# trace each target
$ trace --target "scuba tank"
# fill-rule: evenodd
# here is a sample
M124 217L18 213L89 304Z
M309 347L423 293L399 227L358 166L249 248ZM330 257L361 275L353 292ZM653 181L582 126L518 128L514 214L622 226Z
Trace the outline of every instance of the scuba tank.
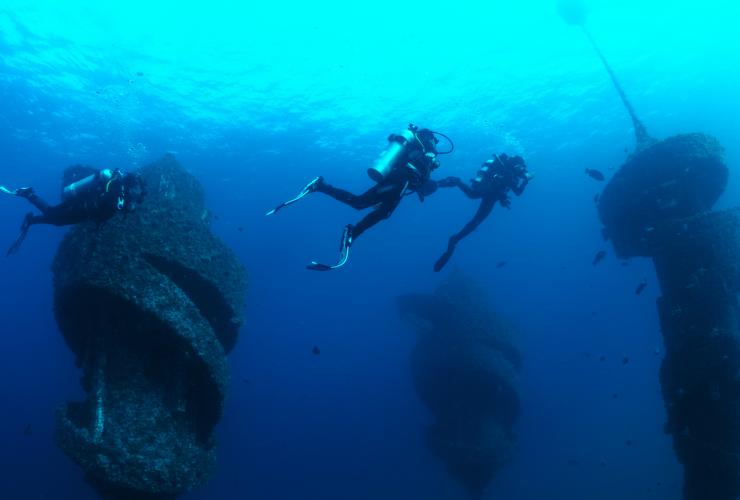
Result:
M478 171L475 178L472 179L472 183L477 186L483 185L485 183L490 182L491 178L491 171L499 157L495 157L495 159L486 160Z
M410 124L408 128L399 134L392 134L388 137L389 145L387 149L383 151L372 167L368 168L367 172L370 178L377 182L383 181L388 174L402 162L409 145L417 140L416 135L417 126Z
M107 184L111 179L112 181L114 175L112 170L108 169L104 169L68 185L64 187L62 195L62 200L67 200L88 192L95 188L98 178Z

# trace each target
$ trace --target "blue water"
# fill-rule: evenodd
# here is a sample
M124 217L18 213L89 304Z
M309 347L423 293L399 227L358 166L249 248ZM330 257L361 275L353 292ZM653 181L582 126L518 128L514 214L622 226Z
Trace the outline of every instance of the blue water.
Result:
M2 2L0 15L0 183L32 186L50 198L57 194L62 169L73 162L132 169L170 152L204 184L216 234L232 247L250 272L246 323L230 360L232 390L218 431L219 463L212 481L186 499L464 499L464 491L425 448L424 431L432 418L414 393L408 361L415 335L398 320L393 299L402 292L431 292L453 267L474 275L488 290L491 307L518 325L524 362L518 454L491 484L488 499L676 499L683 476L663 427L665 415L657 381L662 349L655 304L659 289L649 261L636 259L623 267L603 241L592 197L603 187L583 174L584 168L598 168L610 175L634 146L632 126L607 76L581 32L561 22L551 1L427 3L375 2L263 3L235 8L230 2L74 2ZM697 1L593 2L589 25L652 136L698 131L714 135L726 146L731 181L717 208L736 206L739 197L740 61L737 2L714 0ZM18 255L0 261L0 347L0 493L6 499L94 499L79 470L53 443L54 407L82 395L74 362L53 320L50 264L64 229L36 226ZM383 147L388 134L403 129L410 121L448 133L458 146L437 174L469 177L493 151L523 155L536 178L509 211L498 207L477 232L462 242L446 271L433 274L432 263L477 207L458 192L445 189L422 203L407 197L393 216L358 239L348 267L333 273L310 273L302 267L311 260L335 260L341 228L362 215L319 195L268 219L262 214L319 173L333 183L359 192L372 185L364 171ZM0 237L9 245L28 207L17 199L0 199ZM604 247L610 254L598 267L591 266L592 255ZM642 278L649 284L641 296L633 293Z

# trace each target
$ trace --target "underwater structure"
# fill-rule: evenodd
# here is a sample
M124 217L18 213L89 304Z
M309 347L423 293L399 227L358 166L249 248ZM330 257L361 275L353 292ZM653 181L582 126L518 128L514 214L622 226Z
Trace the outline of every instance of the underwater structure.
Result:
M654 245L652 256L660 283L662 295L657 301L666 354L661 367L660 377L668 419L665 429L673 438L675 451L684 468L684 499L689 500L728 500L740 497L740 310L738 298L740 291L740 209L701 213L695 216L666 222L660 225L651 241Z
M143 203L132 213L115 217L98 228L95 224L81 224L70 231L60 245L53 265L55 314L60 330L83 372L82 385L87 394L86 401L65 403L57 412L57 443L84 470L87 480L105 500L171 499L206 482L215 466L214 427L220 418L227 389L228 375L225 356L236 344L246 292L246 272L231 251L210 233L202 186L169 155L140 170L147 192Z
M740 209L712 212L712 207L726 188L729 173L724 158L724 151L717 138L701 133L679 135L662 140L652 139L637 117L606 60L585 27L585 14L577 1L561 1L561 13L571 23L581 26L604 64L633 121L636 135L636 149L610 180L600 198L598 210L605 234L612 242L618 257L650 257L654 262L662 293L657 302L665 349L660 378L667 415L665 430L673 439L675 452L684 469L684 499L689 500L733 500L740 497L740 303Z
M511 459L516 444L512 428L518 416L520 398L518 380L522 362L520 354L514 345L514 328L487 309L484 290L471 280L457 271L433 294L409 294L397 298L401 315L416 327L418 338L411 355L411 368L417 394L434 416L436 421L427 431L427 444L430 451L444 461L450 474L461 483L474 499L481 499L485 488L501 467Z

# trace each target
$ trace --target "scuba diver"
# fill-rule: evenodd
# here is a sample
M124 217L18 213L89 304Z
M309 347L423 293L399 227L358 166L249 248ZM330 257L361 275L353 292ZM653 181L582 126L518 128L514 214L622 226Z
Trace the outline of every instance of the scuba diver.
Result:
M346 264L352 243L365 231L392 214L405 195L417 193L421 202L437 189L436 183L430 179L431 172L439 167L438 155L451 153L455 147L452 141L444 134L410 124L407 129L399 134L392 134L388 137L389 145L376 162L367 172L377 184L362 194L357 195L330 185L320 175L308 183L296 197L279 205L266 214L271 215L283 208L298 201L310 193L317 192L323 193L358 210L374 207L371 212L355 225L349 224L345 227L341 240L339 261L334 265L326 265L314 261L306 267L311 270L326 271L341 267ZM451 144L448 151L438 152L436 146L439 142L438 135L443 137Z
M12 190L0 185L0 192L25 198L41 212L40 216L29 212L24 218L18 238L7 252L8 256L16 252L24 241L31 226L38 224L48 224L58 226L72 225L85 221L93 221L101 224L119 212L129 212L134 210L145 194L143 181L138 174L127 174L117 169L106 169L100 170L90 167L76 165L65 169L63 176L62 203L52 206L39 197L31 186Z
M439 272L446 264L454 252L456 245L465 237L475 230L491 212L497 201L504 207L509 208L511 203L508 197L508 191L513 192L516 196L520 196L533 176L527 169L525 162L520 156L509 157L505 154L495 155L483 164L475 177L468 186L457 177L448 177L437 182L438 187L458 187L468 198L481 200L480 205L472 220L465 225L461 231L453 235L449 240L447 249L434 265L435 272Z

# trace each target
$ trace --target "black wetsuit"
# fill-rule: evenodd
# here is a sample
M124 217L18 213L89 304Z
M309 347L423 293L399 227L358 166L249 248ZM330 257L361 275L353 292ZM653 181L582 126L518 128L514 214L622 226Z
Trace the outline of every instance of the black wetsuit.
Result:
M88 193L68 199L57 205L50 205L33 191L20 196L24 197L40 211L40 215L29 214L26 219L27 225L46 224L57 226L71 225L91 220L98 222L102 222L112 217L119 211L119 200L122 184L122 180L113 180L106 191L106 182L100 182Z
M454 252L457 243L476 229L489 215L498 201L503 206L509 207L508 191L512 192L517 196L521 195L529 181L526 168L519 157L505 159L503 163L499 160L497 164L478 179L474 180L468 186L459 177L450 177L438 182L438 187L458 187L468 198L481 200L479 207L472 219L457 233L450 237L447 250L436 262L434 269L438 271L442 269ZM516 168L519 164L522 168Z
M323 181L317 184L316 190L352 207L359 210L375 207L373 211L352 227L352 236L353 240L365 231L382 220L388 218L398 206L407 190L417 193L421 199L435 190L436 186L430 179L430 173L439 165L435 153L426 154L419 148L414 148L408 153L403 165L396 168L383 180L362 194L357 195L342 189L334 187Z
M40 216L29 212L24 219L19 237L8 251L8 255L15 253L23 242L31 225L46 224L57 226L73 225L86 221L101 223L113 217L118 211L132 211L142 195L138 178L124 175L118 171L113 172L111 176L104 176L101 171L89 167L75 166L65 170L63 185L67 186L91 175L95 176L91 185L86 187L83 191L67 197L58 205L51 205L36 194L32 188L23 188L14 192L17 196L25 198L40 211ZM134 188L133 194L130 188Z

